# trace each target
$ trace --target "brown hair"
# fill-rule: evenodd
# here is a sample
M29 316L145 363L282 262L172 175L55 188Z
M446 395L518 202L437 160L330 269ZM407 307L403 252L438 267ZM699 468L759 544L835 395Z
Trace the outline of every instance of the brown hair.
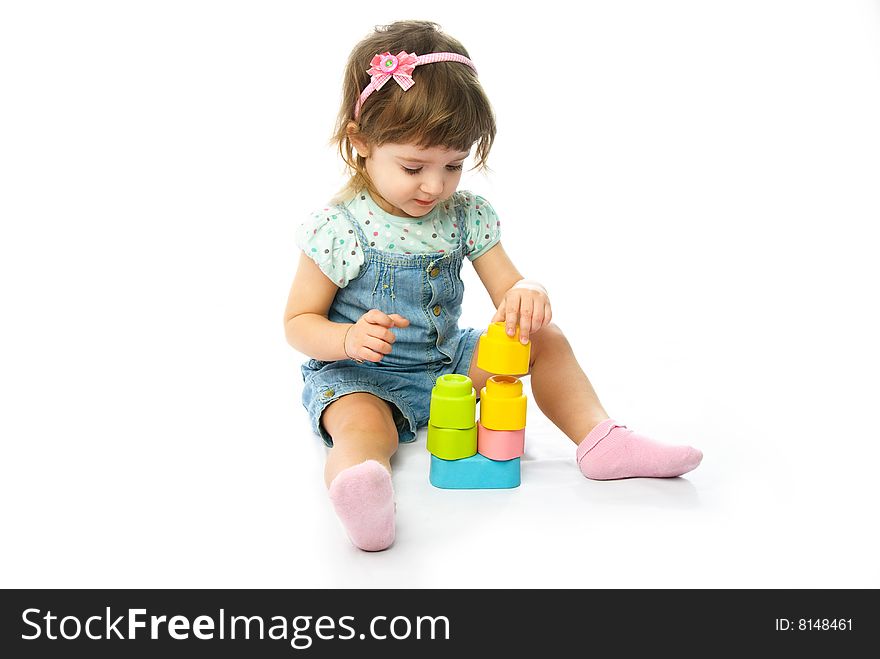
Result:
M330 145L337 145L351 179L335 196L331 204L346 200L365 187L375 192L375 188L366 171L364 158L357 153L349 137L349 125L351 121L358 127L353 131L367 143L378 146L388 143L414 144L422 148L440 147L466 151L476 142L475 169L488 170L486 162L496 131L494 112L474 72L469 66L455 62L440 62L417 66L413 73L414 85L406 92L393 81L387 82L381 90L373 92L364 102L358 120L354 118L355 105L360 95L371 79L367 71L374 56L388 51L395 55L402 50L420 55L436 52L452 52L471 57L459 41L441 32L440 26L430 21L406 20L383 26L375 26L374 31L356 45L349 56L343 82L342 103Z

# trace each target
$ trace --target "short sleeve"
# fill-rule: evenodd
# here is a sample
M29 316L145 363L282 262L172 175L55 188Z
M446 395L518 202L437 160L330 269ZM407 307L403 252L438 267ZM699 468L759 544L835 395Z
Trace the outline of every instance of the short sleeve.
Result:
M466 229L468 240L465 253L472 262L500 241L500 221L494 209L485 198L478 195L466 194L465 198L466 210Z
M296 245L316 263L324 274L337 286L344 287L359 274L364 258L363 251L359 244L356 231L344 214L331 208L313 213L310 218L299 226L296 233Z

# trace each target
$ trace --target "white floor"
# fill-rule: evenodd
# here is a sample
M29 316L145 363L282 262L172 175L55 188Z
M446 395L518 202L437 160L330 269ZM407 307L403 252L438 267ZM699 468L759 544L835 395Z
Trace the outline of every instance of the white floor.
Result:
M394 480L398 504L398 538L391 550L379 553L363 553L350 546L327 501L321 475L325 448L308 430L305 415L287 384L250 389L244 370L230 381L208 385L207 396L184 386L143 401L146 391L133 389L140 401L119 405L127 396L108 397L114 404L94 418L62 404L51 416L33 419L31 443L7 450L3 491L4 543L0 582L5 587L422 587L695 588L880 587L875 466L877 461L876 432L868 433L858 417L844 414L807 434L805 423L765 411L731 410L698 399L690 420L674 416L629 422L661 439L689 441L705 450L704 464L682 479L591 482L578 473L572 447L531 402L521 488L495 491L448 491L430 486L423 430L415 444L403 446L396 457ZM175 415L175 404L189 412Z
M507 491L450 491L433 488L427 478L429 459L422 432L417 443L402 447L397 458L395 481L398 499L398 539L392 550L378 555L364 554L348 546L320 493L312 511L294 508L312 527L299 538L285 536L295 554L313 558L308 576L291 572L288 583L322 586L631 588L636 587L759 587L879 587L880 581L877 497L870 468L852 463L852 446L844 436L859 431L843 418L826 443L806 436L796 440L798 429L773 418L731 418L722 426L689 426L683 421L652 426L657 437L681 439L702 447L707 454L701 467L682 478L665 480L641 479L597 483L583 478L576 467L571 443L531 405L522 487ZM322 451L296 448L297 462L319 467ZM788 449L773 440L777 433L792 433ZM314 472L301 487L321 490ZM808 448L806 454L790 455L799 442Z

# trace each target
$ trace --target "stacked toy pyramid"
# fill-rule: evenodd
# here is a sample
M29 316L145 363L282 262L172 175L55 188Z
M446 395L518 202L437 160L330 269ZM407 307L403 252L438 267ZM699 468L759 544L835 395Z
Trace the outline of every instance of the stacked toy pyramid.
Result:
M506 335L504 322L496 322L480 337L477 367L494 374L480 393L480 419L476 421L476 395L470 377L458 374L443 375L437 379L431 395L427 441L427 447L431 455L430 482L436 487L448 489L497 489L518 487L522 481L520 459L524 452L527 402L521 380L514 376L529 373L530 343L522 344L519 339L519 327L512 338Z

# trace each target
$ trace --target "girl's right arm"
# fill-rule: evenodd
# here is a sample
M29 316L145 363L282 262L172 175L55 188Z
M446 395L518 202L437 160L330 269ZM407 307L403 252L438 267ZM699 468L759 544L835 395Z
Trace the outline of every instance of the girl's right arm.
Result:
M351 325L347 323L336 323L328 320L327 314L339 288L324 274L313 260L301 252L298 266L289 295L284 317L286 338L289 344L298 351L312 358L323 361L334 361L348 358L343 347L345 334Z
M290 292L284 317L286 338L289 344L298 351L320 361L333 361L352 358L364 361L379 362L385 354L389 354L396 337L390 327L407 327L410 321L396 314L386 314L377 309L372 309L361 316L355 324L331 322L327 317L331 305L339 288L323 273L315 262L305 254L301 253L298 268Z

